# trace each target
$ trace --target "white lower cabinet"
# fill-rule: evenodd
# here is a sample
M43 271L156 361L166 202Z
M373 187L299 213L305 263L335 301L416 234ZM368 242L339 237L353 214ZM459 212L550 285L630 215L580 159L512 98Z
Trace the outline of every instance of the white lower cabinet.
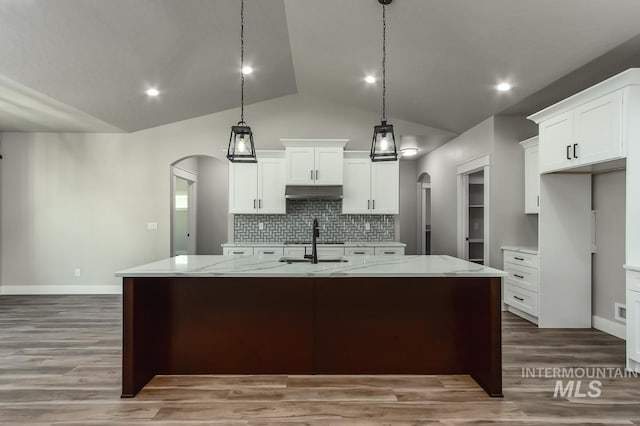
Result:
M504 280L504 287L503 300L505 304L509 306L511 312L528 320L537 320L539 313L538 303L539 297L538 258L537 254L527 253L516 250L503 249L503 270L509 274ZM528 315L521 315L523 313Z
M640 363L640 292L629 290L626 291L626 299L627 317L626 321L627 333L627 357L636 362Z
M254 247L254 255L265 258L281 258L284 254L284 247L272 247Z
M252 256L254 253L254 249L251 247L224 247L223 250L223 255L237 255Z
M374 252L375 256L403 256L404 254L404 250L406 250L402 247L375 247Z
M344 247L317 247L317 254L319 258L336 258L345 256L345 251ZM307 249L307 254L311 254L311 249Z
M302 247L284 247L283 249L285 258L286 257L299 258L303 258L306 254L304 245L303 247Z
M348 247L346 248L345 249L345 255L348 256L373 256L374 254L374 247Z

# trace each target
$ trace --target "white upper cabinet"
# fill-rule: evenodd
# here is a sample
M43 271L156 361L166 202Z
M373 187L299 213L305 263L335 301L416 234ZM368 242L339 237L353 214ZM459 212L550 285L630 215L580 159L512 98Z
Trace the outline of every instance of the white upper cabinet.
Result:
M315 170L314 177L316 185L343 185L343 148L328 147L326 148L315 148Z
M368 158L346 158L344 162L344 176L342 212L346 214L399 214L399 161L379 162L373 162Z
M372 183L371 187L372 199L372 213L377 214L399 214L399 161L387 161L383 162L371 162L371 179Z
M256 163L229 163L229 213L256 213L257 211L258 188L257 184L258 166Z
M319 185L343 185L343 169L344 147L349 140L343 139L280 139L285 147L286 169L286 184L296 186Z
M315 176L315 149L312 147L291 147L286 149L286 183L289 185L313 185Z
M619 90L578 107L575 113L575 127L576 131L574 157L583 164L589 164L608 159L618 158L622 156L622 114L623 92Z
M520 144L524 150L525 188L524 186L525 212L527 214L539 214L539 192L540 182L539 159L539 138L537 136L521 142Z
M263 214L282 214L286 213L285 187L285 175L284 170L285 162L283 158L266 158L258 160L258 213Z
M345 158L344 163L344 176L342 208L343 213L358 214L369 214L371 209L371 162L369 158Z
M258 162L246 164L240 163L229 163L229 212L239 214L286 214L286 204L284 196L285 190L285 163L284 158L263 158L258 155Z
M559 104L566 103L566 107L552 106L530 117L539 124L540 138L539 146L540 162L540 172L545 173L565 170L599 163L625 157L623 133L623 110L624 88L613 91L596 90L592 97L588 96L589 89Z

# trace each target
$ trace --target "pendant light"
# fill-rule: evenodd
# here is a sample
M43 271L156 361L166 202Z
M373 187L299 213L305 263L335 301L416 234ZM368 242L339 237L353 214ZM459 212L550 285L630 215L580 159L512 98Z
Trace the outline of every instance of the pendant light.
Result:
M380 125L375 125L373 135L370 155L371 161L375 162L380 161L397 161L398 157L393 127L393 125L387 123L386 118L386 6L390 4L393 0L378 0L382 7L383 38L382 49L382 83L383 87L382 106L382 117Z
M227 157L231 162L242 163L256 163L257 161L252 130L244 120L244 73L245 69L244 64L244 0L241 0L241 47L240 56L241 62L240 66L241 84L241 120L235 125L231 127L231 133L228 148Z

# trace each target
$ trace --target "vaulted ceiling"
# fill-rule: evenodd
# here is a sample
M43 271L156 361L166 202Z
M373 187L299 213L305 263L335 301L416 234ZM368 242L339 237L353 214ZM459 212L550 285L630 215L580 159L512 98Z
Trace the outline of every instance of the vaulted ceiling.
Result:
M0 0L0 108L6 111L16 108L15 86L37 93L50 105L58 102L87 116L81 129L134 131L239 106L239 0ZM513 105L525 105L532 95L640 33L640 1L629 0L397 0L388 7L388 115L457 133L500 111L523 111ZM246 0L246 60L256 70L247 79L246 102L251 103L295 93L307 94L367 110L380 110L380 82L369 86L362 81L365 74L381 75L381 7L376 0ZM18 114L0 114L0 130L42 130L42 124L21 120ZM515 86L510 93L496 93L494 85L506 79ZM158 99L147 99L144 89L156 85L163 91ZM55 120L48 126L53 130L75 130L68 119L56 127Z

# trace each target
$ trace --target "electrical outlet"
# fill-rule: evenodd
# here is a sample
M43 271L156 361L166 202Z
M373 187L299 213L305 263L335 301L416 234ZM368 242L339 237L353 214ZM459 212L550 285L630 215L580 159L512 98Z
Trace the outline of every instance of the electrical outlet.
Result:
M76 268L74 272L76 277L80 277L81 275L81 270L80 268Z
M370 231L370 224L371 223L367 222L365 224L365 229L366 231Z
M616 302L614 304L614 319L618 321L626 322L626 305Z
M151 222L147 223L147 229L151 231L156 231L158 228L158 223L154 222Z
M260 222L259 225L259 230L264 230L264 223Z

